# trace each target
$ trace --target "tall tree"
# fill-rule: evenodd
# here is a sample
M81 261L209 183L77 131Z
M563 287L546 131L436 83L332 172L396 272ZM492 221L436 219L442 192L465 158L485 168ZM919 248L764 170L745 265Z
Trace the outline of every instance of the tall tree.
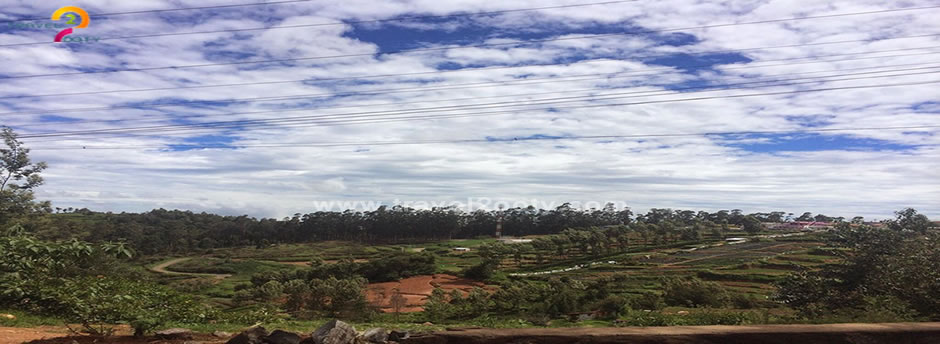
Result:
M52 211L49 202L35 202L33 190L42 184L43 180L39 173L47 167L45 162L32 163L29 157L29 149L23 146L23 142L19 141L16 134L12 129L5 127L0 131L0 135L6 147L0 147L0 227L19 217L37 213L47 213Z

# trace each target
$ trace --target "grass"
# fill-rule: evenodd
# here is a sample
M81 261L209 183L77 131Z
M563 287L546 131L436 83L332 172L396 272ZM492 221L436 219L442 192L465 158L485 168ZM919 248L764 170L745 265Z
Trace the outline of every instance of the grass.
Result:
M32 314L17 310L0 309L0 315L8 314L14 316L14 319L10 319L4 316L0 316L0 326L7 327L26 327L49 326L60 326L64 324L63 320L53 317Z

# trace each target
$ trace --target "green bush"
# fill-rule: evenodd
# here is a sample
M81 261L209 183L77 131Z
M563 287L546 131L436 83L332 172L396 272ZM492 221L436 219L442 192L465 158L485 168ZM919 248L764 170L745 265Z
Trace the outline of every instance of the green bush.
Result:
M664 300L667 305L674 306L699 307L721 307L726 305L729 298L725 288L719 284L714 282L709 282L693 277L688 277L684 278L668 278L663 282L664 294Z
M646 292L638 296L632 297L630 305L632 309L639 310L659 310L665 307L665 304L662 296L652 292Z
M112 333L112 324L129 324L135 329L135 335L141 335L171 321L192 323L205 322L214 316L214 311L199 304L191 299L159 285L124 279L105 277L85 277L74 279L66 279L57 284L44 287L42 301L45 311L59 316L71 323L77 323L90 333L108 335Z

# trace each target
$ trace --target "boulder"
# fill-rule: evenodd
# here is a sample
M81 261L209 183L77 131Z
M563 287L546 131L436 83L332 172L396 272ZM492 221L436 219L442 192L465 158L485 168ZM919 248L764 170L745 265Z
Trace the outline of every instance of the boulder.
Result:
M383 328L373 328L366 331L362 334L361 339L368 343L387 343L388 339L388 331Z
M275 330L269 335L263 339L263 343L270 344L299 344L301 340L301 336L295 333L279 330Z
M268 336L267 330L263 327L257 326L244 331L227 341L226 344L263 344L263 339Z
M184 340L193 339L193 333L190 329L176 328L171 328L155 332L155 337L165 340Z
M337 320L333 320L323 325L312 333L311 336L315 344L354 344L357 336L355 328L347 323Z
M407 331L400 331L392 330L388 335L388 336L387 340L392 341L400 341L406 339L410 337L410 333Z

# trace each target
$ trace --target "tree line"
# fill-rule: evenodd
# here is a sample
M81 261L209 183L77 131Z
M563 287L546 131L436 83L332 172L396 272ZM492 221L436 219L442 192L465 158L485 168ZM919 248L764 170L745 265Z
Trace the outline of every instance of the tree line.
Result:
M85 208L44 217L34 225L25 225L45 239L77 238L93 242L122 241L144 254L183 252L234 246L264 246L281 243L299 243L338 240L368 243L395 243L429 241L494 235L498 222L502 220L502 235L513 236L559 234L567 229L643 224L652 233L659 233L663 236L690 240L704 229L739 227L758 230L761 222L782 222L787 220L787 213L779 212L745 214L739 209L712 212L656 208L636 216L630 208L616 209L611 203L600 209L578 209L565 204L553 209L537 209L531 206L501 210L479 210L468 212L453 208L417 209L400 206L383 206L373 210L321 211L279 219L219 215L177 210L157 209L142 213L95 212ZM639 233L646 233L645 227Z

